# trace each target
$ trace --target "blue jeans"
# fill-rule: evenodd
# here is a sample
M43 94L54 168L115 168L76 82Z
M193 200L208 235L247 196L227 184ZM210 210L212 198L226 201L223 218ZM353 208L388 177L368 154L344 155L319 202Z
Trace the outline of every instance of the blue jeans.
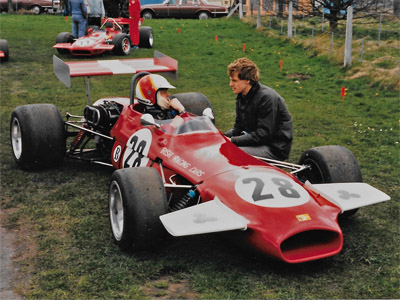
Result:
M72 15L72 31L73 35L77 38L79 38L85 35L87 21L86 20L82 15L78 14L74 15Z

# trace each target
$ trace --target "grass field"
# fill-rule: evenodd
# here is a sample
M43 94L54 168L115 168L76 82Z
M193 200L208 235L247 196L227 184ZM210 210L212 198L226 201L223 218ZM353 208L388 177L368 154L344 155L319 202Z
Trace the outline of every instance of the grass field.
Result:
M346 70L326 57L316 56L299 45L292 45L286 41L268 36L237 19L197 20L146 20L145 25L152 26L155 36L155 49L179 60L179 78L174 84L179 92L195 91L203 93L211 100L216 116L216 125L223 132L233 125L235 103L226 72L226 66L236 58L247 56L259 65L261 73L261 81L275 89L285 98L294 120L294 144L289 162L297 162L302 152L314 146L337 144L348 147L356 156L362 169L364 181L384 191L392 197L392 201L362 209L350 220L342 225L344 236L344 250L335 257L298 265L287 265L222 243L218 236L208 235L169 240L165 247L154 253L122 254L112 242L108 223L107 196L111 169L67 160L57 169L27 172L17 169L12 157L9 139L9 120L11 112L18 105L34 103L53 103L64 113L80 114L87 101L84 80L73 78L71 90L60 83L52 72L52 55L57 53L52 47L58 32L71 31L71 23L60 16L0 15L0 38L8 40L10 47L10 62L0 65L1 79L0 149L1 173L1 210L7 214L1 223L18 234L17 254L14 259L20 267L20 280L16 286L17 293L32 299L136 299L140 298L269 299L400 298L399 229L399 92L393 89L381 89L364 78L348 80ZM109 96L129 96L130 76L91 78L91 99ZM146 57L154 55L152 49L138 49L129 57ZM345 99L341 99L340 90L343 85L348 89ZM71 56L63 60L75 60ZM284 67L280 71L280 59Z

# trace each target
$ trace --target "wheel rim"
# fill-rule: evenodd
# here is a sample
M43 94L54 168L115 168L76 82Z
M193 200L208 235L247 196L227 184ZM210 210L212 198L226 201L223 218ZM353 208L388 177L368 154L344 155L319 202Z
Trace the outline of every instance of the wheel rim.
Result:
M307 180L311 182L310 183L314 184L325 183L324 177L322 172L317 163L312 159L306 159L304 162L305 165L309 165L310 167L310 169L306 171Z
M11 135L12 147L14 155L17 159L20 159L22 152L22 139L21 128L19 122L17 118L14 118L11 125Z
M149 37L149 44L151 48L153 46L154 38L153 34L151 33Z
M32 9L32 12L37 15L40 13L40 8L36 6L35 5Z
M118 183L115 181L113 181L110 186L109 201L109 210L111 226L113 234L116 240L119 241L121 240L124 227L124 213L123 202L121 192Z
M124 38L122 42L122 49L125 54L128 54L130 50L130 43L129 39L125 38Z

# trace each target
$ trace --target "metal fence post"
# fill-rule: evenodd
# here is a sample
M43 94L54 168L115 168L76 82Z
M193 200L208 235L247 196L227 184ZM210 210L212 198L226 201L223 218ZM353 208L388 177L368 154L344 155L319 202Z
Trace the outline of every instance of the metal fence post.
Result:
M324 32L324 11L322 14L321 28L321 32Z
M353 12L353 8L354 7L350 6L347 9L347 13L346 32L345 44L344 63L344 67L349 66L351 66L352 62L351 51L352 53L352 28Z
M293 12L293 5L292 1L289 1L289 8L288 25L288 30L287 34L288 38L291 38L292 36L292 32L293 32L292 28Z
M364 37L361 42L361 54L360 61L362 64L363 60L364 46Z
M380 14L379 16L379 20L378 35L378 39L377 44L379 47L380 43L381 29L381 24L382 14Z
M261 25L261 14L260 7L261 3L260 0L257 0L257 24L256 28L259 28Z
M311 36L310 49L313 45L314 32L314 28L312 28L312 34Z
M333 46L334 36L334 32L331 32L331 45L330 52L333 53Z

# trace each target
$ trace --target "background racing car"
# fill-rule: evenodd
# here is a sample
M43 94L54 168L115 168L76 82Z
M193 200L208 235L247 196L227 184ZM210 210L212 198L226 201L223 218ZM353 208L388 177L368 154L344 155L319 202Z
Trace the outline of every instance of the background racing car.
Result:
M345 217L354 214L359 207L389 200L389 196L363 182L357 160L347 148L340 146L326 146L309 149L303 153L298 164L262 159L248 155L234 145L214 126L211 104L202 93L184 93L173 95L183 103L189 114L184 120L184 124L170 132L165 130L171 120L155 121L150 114L143 114L143 107L135 98L135 84L139 77L150 72L174 72L177 68L177 62L158 53L152 61L130 60L126 63L134 75L130 87L130 97L116 97L100 99L84 107L82 116L76 116L66 113L66 121L53 104L35 104L16 107L11 115L10 130L13 154L18 166L25 169L42 167L59 164L65 156L115 168L109 187L109 217L114 242L123 250L143 250L159 248L169 232L172 236L180 236L218 232L225 232L237 242L243 242L266 254L289 263L300 263L336 255L342 250L343 235L338 222L339 216ZM106 66L94 61L89 69L86 62L65 63L54 57L54 69L57 77L69 87L71 77L113 74L113 65L109 60ZM120 60L113 62L119 66L125 63ZM71 140L66 149L66 140Z
M111 52L117 55L129 55L131 50L131 42L129 32L129 19L123 18L106 18L101 27L93 26L89 27L87 35L80 38L76 39L72 33L67 32L63 32L58 35L56 39L56 43L53 47L61 54L71 54L77 56L87 56L98 55L107 52ZM154 38L151 27L141 26L139 29L139 48L153 48Z

